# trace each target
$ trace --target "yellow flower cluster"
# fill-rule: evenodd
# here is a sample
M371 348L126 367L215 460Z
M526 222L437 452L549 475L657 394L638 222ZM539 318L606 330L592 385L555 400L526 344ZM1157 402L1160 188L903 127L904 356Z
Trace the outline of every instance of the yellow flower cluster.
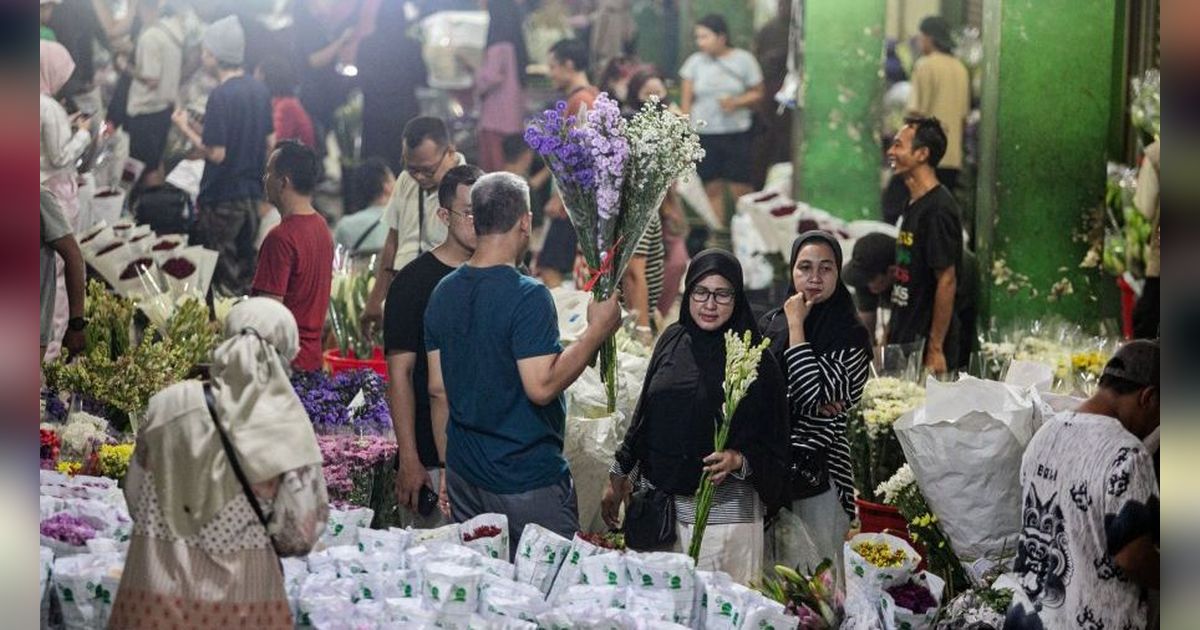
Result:
M79 473L82 469L82 465L79 461L61 460L57 463L56 468L57 472L73 476Z
M1106 362L1106 356L1101 352L1097 350L1074 353L1071 358L1072 367L1079 372L1085 372L1093 376L1099 377L1102 373L1103 368Z
M881 542L864 541L855 545L853 549L868 562L875 566L882 568L893 568L900 567L907 558L906 553L901 549L894 549L888 544Z
M912 523L920 527L928 527L932 524L938 522L937 516L930 513L926 513L913 519Z
M107 444L99 446L99 462L102 475L119 480L123 478L128 469L129 462L134 451L134 444L130 443L112 445Z

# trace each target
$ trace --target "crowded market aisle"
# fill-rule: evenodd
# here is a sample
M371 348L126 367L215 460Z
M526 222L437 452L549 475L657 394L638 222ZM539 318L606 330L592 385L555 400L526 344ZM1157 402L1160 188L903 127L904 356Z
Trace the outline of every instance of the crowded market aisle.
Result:
M861 134L805 125L789 143L803 75L814 111L843 85L822 77L822 41L803 55L806 23L864 29L799 1L691 18L674 33L627 2L390 3L287 2L267 11L186 0L41 2L41 264L40 571L42 627L917 628L1156 627L1159 565L1158 71L1130 76L1128 153L1137 168L1111 164L1073 249L1053 275L1011 257L995 242L1027 242L1019 221L991 222L983 153L1007 159L1004 127L990 146L979 27L967 11L890 24L878 58L838 81L873 80L885 112L869 163L871 207L857 208ZM814 186L831 158L847 163L844 179ZM847 93L836 117L853 117L858 96Z

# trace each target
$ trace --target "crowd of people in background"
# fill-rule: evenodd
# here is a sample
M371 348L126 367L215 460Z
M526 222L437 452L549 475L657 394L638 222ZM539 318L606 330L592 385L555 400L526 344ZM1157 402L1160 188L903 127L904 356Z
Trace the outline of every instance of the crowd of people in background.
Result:
M791 121L772 99L785 81L792 2L785 2L748 51L719 14L695 20L695 51L678 67L679 99L668 88L672 68L656 68L637 59L628 1L603 1L576 22L581 31L536 52L527 47L521 0L486 0L487 38L480 60L468 61L474 86L461 95L477 113L473 140L443 118L424 114L417 91L429 78L403 2L297 0L285 36L273 33L236 3L138 0L117 20L104 0L41 0L41 343L45 359L82 349L84 265L72 235L80 230L80 205L97 145L126 136L128 155L140 165L128 207L145 214L179 159L167 157L176 141L201 165L191 241L219 252L214 292L255 296L233 311L214 369L215 411L192 385L167 391L152 400L128 491L143 498L162 476L179 492L205 494L203 513L142 498L133 516L166 524L156 535L137 530L113 620L145 601L167 608L175 587L155 582L163 563L192 567L185 559L153 557L157 536L184 540L190 553L216 553L199 542L224 504L246 500L219 479L220 497L197 485L195 450L170 461L184 446L162 423L186 406L186 430L210 451L220 450L205 422L209 413L266 423L231 395L228 384L258 369L321 370L335 246L375 262L375 282L359 325L383 333L389 402L399 450L397 493L409 524L426 528L488 512L505 513L514 532L533 522L569 537L579 528L574 485L564 456L564 393L619 324L621 307L632 313L637 339L654 349L637 411L617 453L603 501L603 517L614 528L633 494L657 493L672 505L678 522L662 548L685 548L693 533L694 495L702 470L720 482L700 565L747 581L761 574L764 517L786 505L810 526L821 553L836 559L856 511L845 420L860 398L878 344L915 347L930 373L965 367L975 336L975 265L955 191L963 161L963 129L970 103L965 67L952 55L949 28L941 18L925 19L904 122L890 139L884 157L894 176L882 205L900 224L898 235L860 238L847 260L835 236L813 231L796 238L787 267L787 297L766 309L753 309L736 257L691 243L683 201L672 190L652 220L622 281L621 296L588 306L586 334L563 348L550 289L575 283L581 274L575 231L545 167L520 138L532 104L531 55L545 59L544 76L572 116L591 106L603 89L630 115L652 102L704 122L698 129L705 154L697 173L719 225L728 225L737 198L761 187L769 164L787 160ZM1157 426L1157 345L1114 357L1085 413L1035 440L1021 477L1035 497L1067 488L1028 463L1086 438L1107 456L1129 447L1116 422L1142 437ZM1141 456L1114 465L1135 482L1135 493L1103 506L1121 525L1078 520L1066 534L1072 549L1117 564L1135 581L1157 565L1157 551L1146 547L1147 504L1158 501ZM726 330L771 342L725 451L712 452L712 415L721 402ZM282 420L276 429L298 449L257 472L276 503L311 520L325 489L312 480L311 430ZM339 115L354 89L361 91L361 129L354 166L339 173L351 201L334 214L320 203ZM224 596L273 598L282 586L273 582L223 584ZM1047 584L1042 595L1084 601L1100 591ZM249 540L253 567L269 573L269 540ZM264 525L302 550L315 541L311 527L284 534ZM1069 464L1104 484L1099 464L1082 453ZM259 385L287 409L302 414L274 381ZM1137 612L1127 588L1120 588L1121 620ZM241 452L248 458L280 450L266 441ZM727 232L718 226L707 244L728 247ZM1083 531L1107 529L1107 544L1098 546ZM112 60L105 73L98 68L97 46ZM1036 573L1036 557L1021 565Z

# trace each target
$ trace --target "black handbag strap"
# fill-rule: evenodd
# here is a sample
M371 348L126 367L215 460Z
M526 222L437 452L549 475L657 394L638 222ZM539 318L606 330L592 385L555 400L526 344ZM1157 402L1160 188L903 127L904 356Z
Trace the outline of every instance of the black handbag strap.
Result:
M269 521L257 499L245 474L230 439L219 421L210 384L204 383L203 387L207 407L221 440L223 447L236 478L239 482L246 497L259 521L268 532L270 537L268 525Z
M361 234L354 244L351 250L352 255L357 254L366 240L377 230L381 222L375 221Z
M419 184L417 185L418 207L418 255L423 253L425 222L425 191L421 189Z

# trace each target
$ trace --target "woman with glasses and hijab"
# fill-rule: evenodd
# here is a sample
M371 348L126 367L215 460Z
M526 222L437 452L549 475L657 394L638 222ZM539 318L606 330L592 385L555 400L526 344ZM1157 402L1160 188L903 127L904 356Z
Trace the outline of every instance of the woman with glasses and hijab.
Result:
M830 558L840 568L843 543L851 521L855 518L854 481L846 429L847 411L859 402L869 373L871 337L857 316L853 299L841 278L842 252L838 241L827 231L808 231L793 242L790 264L793 278L785 305L765 314L762 327L771 342L770 350L785 371L791 422L791 467L789 495L791 510L804 521L815 547L815 559Z
M109 628L191 627L254 628L293 628L279 557L306 555L322 534L329 511L320 451L309 419L290 382L288 366L299 349L298 329L291 312L277 301L262 297L245 300L231 309L226 320L227 339L214 350L210 384L190 379L166 388L151 398L125 481L125 494L134 523L130 546Z
M725 332L750 332L756 343L761 337L744 290L741 266L731 253L709 249L693 259L686 276L680 321L664 330L653 353L635 414L616 456L602 504L603 515L608 525L616 527L619 507L631 495L636 477L640 489L652 488L671 495L677 525L673 533L679 549L688 549L695 517L695 497L703 471L709 473L717 486L697 568L724 571L743 584L761 576L764 516L782 503L788 454L786 446L787 428L786 387L773 356L764 353L756 379L734 415L725 451L713 452L713 434L724 398Z

